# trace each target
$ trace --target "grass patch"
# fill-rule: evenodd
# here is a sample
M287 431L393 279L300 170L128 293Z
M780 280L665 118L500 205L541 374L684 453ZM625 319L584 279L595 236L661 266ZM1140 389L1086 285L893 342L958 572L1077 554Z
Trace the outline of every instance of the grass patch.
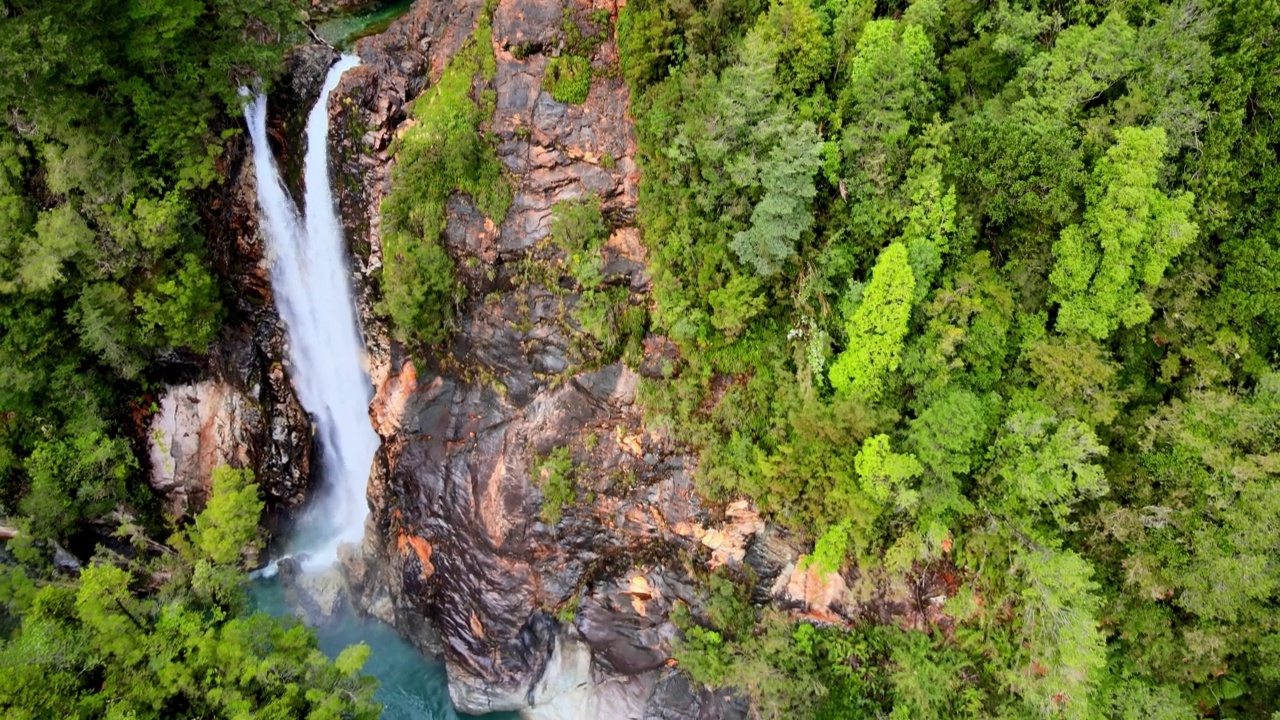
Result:
M559 102L567 104L580 104L585 101L590 91L591 79L591 68L589 60L585 57L574 55L562 55L549 60L543 80L543 87Z
M533 478L543 493L543 498L540 517L546 524L553 527L558 525L563 516L563 505L574 503L576 499L575 467L568 446L562 446L556 448L538 461L533 468Z

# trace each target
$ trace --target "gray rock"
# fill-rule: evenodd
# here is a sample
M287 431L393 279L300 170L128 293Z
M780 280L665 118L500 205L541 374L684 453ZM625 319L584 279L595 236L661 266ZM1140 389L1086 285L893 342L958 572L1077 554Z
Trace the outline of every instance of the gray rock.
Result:
M283 558L277 565L280 582L285 594L286 603L294 614L301 618L306 625L319 627L333 620L346 601L343 574L337 565L318 571L306 572L296 558Z

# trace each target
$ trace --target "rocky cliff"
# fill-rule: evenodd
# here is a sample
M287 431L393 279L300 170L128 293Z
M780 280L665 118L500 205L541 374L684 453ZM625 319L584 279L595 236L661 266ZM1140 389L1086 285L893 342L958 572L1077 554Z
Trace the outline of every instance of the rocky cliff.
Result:
M207 357L183 365L174 372L178 381L168 385L158 394L148 430L151 484L165 496L165 512L178 518L200 507L207 497L211 469L223 464L253 469L267 501L271 532L301 507L310 488L314 446L312 421L297 399L289 374L286 335L272 296L266 241L259 227L254 172L247 143L233 143L221 161L225 180L202 204L215 268L237 290L229 300L228 322ZM272 93L270 129L284 170L298 197L305 116L318 95L327 68L337 56L333 48L308 44L288 54L285 81Z
M369 482L371 515L363 548L346 553L349 583L360 608L395 625L425 652L444 654L454 701L464 712L515 709L539 718L730 717L743 711L732 698L692 688L670 665L671 611L677 602L698 603L692 574L712 563L742 562L747 541L763 524L745 504L713 512L699 504L692 483L693 460L678 443L645 426L635 399L640 370L615 363L595 368L570 313L579 298L556 282L557 252L546 244L554 203L595 194L612 226L604 268L611 286L627 288L635 305L646 303L645 255L633 223L638 177L626 87L618 77L615 44L608 38L593 49L594 80L582 105L560 104L541 88L548 59L563 44L562 19L587 23L591 4L541 0L505 0L491 16L497 75L489 88L496 93L496 111L487 126L516 190L511 210L499 223L487 222L464 195L450 200L446 242L468 291L457 332L447 346L416 362L390 342L373 309L376 287L369 279L381 265L378 210L390 176L392 142L406 120L405 105L435 78L473 30L484 9L482 0L422 0L387 32L356 46L364 64L347 73L329 105L337 144L333 154L341 207L352 245L377 394L370 415L384 442ZM537 462L559 447L569 449L578 498L554 525L539 518L543 494L534 475ZM666 347L655 337L647 347Z

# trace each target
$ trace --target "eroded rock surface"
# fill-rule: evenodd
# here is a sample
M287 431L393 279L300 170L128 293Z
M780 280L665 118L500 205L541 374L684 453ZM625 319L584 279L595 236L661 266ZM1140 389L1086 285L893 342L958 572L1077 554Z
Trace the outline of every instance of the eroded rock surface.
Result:
M205 381L191 385L169 386L159 401L159 411L151 418L150 433L151 486L166 496L166 513L176 518L185 516L192 500L201 505L208 498L210 473L219 465L230 464L240 467L248 465L249 437L262 420L247 398L225 383Z

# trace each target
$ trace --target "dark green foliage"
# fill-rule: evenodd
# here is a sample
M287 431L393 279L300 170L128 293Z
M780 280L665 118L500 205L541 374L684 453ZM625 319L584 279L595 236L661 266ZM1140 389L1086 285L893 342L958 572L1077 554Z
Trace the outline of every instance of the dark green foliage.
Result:
M696 680L744 688L763 717L1269 717L1280 697L1280 627L1269 610L1280 596L1280 564L1263 538L1274 535L1276 358L1280 356L1280 224L1280 79L1280 4L1229 0L1035 3L888 2L776 0L766 3L633 0L620 15L620 51L632 96L643 175L639 214L653 269L653 328L678 342L682 357L668 378L642 386L648 416L699 449L698 488L716 500L748 496L762 512L814 542L802 565L819 572L843 570L859 600L928 572L955 573L957 587L945 607L955 625L929 631L805 629L748 605L732 622L695 608L677 656ZM825 640L882 643L868 654L796 654L813 632Z
M0 13L0 108L0 375L0 514L25 516L25 527L38 538L62 538L119 507L147 514L150 493L124 432L133 402L152 379L155 359L183 357L174 351L203 353L221 330L224 288L211 271L198 202L211 196L209 186L220 180L222 146L233 136L243 101L237 85L268 87L280 70L283 50L302 33L290 4L281 0L196 0L178 3L77 0L71 3L35 1L8 4Z

